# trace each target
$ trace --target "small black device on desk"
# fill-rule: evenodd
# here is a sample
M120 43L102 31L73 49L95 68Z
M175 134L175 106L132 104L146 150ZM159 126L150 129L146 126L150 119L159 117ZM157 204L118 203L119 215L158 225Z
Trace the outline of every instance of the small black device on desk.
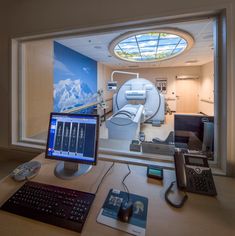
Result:
M97 222L122 231L130 233L132 235L140 236L141 235L145 235L147 225L148 207L148 200L146 197L138 195L131 193L124 192L116 189L111 189L108 194L101 209L97 218ZM128 197L129 194L129 199Z
M1 208L2 210L47 223L72 230L74 231L81 232L86 219L90 208L95 196L94 194L79 191L45 184L29 181L28 181L10 198L5 202Z
M133 211L133 204L130 200L128 201L123 201L121 205L119 210L118 215L119 220L123 221L124 222L129 222L131 215L132 217Z
M149 165L147 168L147 175L148 177L157 179L162 180L163 178L163 168L158 166Z

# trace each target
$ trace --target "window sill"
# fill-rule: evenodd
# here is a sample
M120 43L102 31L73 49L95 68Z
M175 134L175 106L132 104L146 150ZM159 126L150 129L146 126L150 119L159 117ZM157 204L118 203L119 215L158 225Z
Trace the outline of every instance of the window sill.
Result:
M122 163L145 166L150 165L157 165L162 167L165 169L174 169L174 163L172 162L164 162L156 158L154 159L147 159L135 157L131 157L123 155L118 156L120 155L103 154L99 154L98 156L98 160L108 161ZM173 157L172 158L173 160Z
M174 169L174 159L172 155L152 154L140 152L134 152L129 150L130 141L116 140L112 140L100 139L99 142L98 161L101 160L113 162L126 163L137 165L145 166L150 165L157 165L162 167L165 169ZM17 150L32 151L39 151L39 150L44 152L46 148L45 145L41 145L24 142L16 142L11 145L11 147ZM226 176L226 172L216 166L212 167L212 173L215 175Z

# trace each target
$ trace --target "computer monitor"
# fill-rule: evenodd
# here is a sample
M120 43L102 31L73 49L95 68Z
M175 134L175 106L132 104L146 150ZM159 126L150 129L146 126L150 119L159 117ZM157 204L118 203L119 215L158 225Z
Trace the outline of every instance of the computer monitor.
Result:
M91 169L92 165L95 165L97 161L97 152L99 132L99 116L97 115L78 114L58 113L51 113L50 118L49 124L47 144L46 153L45 157L49 159L57 160L61 160L55 169L55 176L65 179L70 179L74 177L79 176L86 173Z
M175 147L180 148L186 149L194 151L198 151L206 155L209 159L213 159L214 149L214 116L208 116L197 114L193 115L189 114L174 114L174 137Z

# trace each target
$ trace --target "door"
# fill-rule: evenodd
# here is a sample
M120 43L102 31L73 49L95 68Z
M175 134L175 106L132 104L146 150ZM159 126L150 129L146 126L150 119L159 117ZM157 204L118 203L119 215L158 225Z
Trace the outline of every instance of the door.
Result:
M184 80L176 80L176 112L181 113L197 113L199 112L198 105L199 81L198 79L186 79Z

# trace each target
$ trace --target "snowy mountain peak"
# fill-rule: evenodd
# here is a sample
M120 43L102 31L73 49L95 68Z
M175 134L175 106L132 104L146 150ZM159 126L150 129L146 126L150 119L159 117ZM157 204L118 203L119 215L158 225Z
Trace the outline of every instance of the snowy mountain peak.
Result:
M64 79L66 80L61 80L56 84L54 84L54 111L61 112L72 108L77 107L96 101L96 97L90 88L88 84L85 83L78 79L76 80L68 79Z

